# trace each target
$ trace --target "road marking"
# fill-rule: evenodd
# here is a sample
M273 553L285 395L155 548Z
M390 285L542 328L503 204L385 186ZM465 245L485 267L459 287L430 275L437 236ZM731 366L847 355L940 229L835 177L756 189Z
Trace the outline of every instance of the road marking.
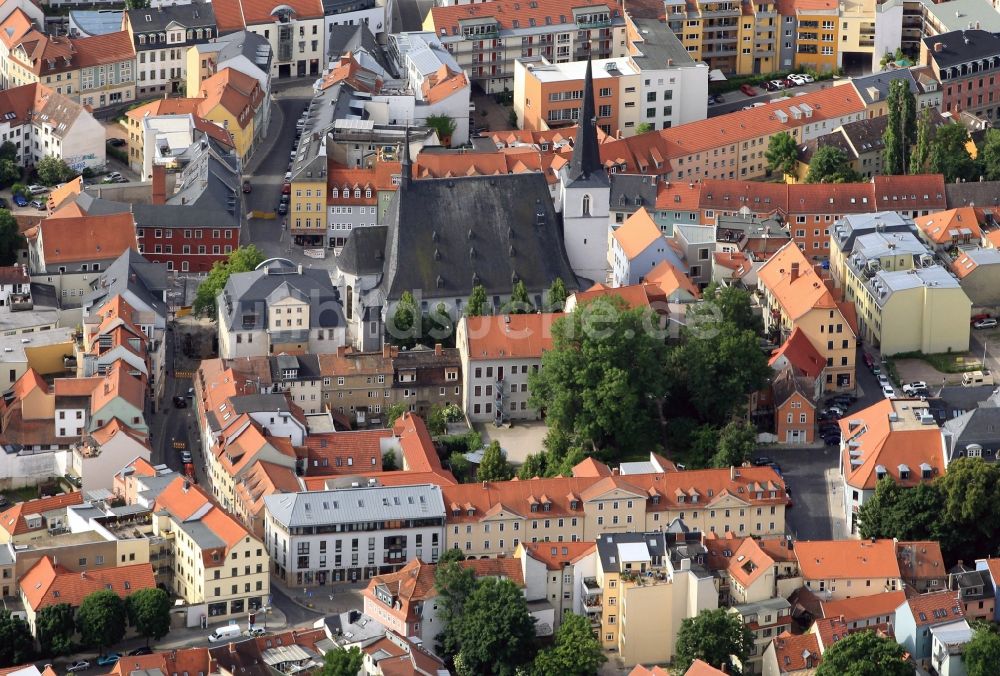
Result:
M172 444L173 448L178 449L185 449L186 447L186 442L182 441L174 441Z
M175 378L182 379L190 379L194 376L192 371L175 371Z

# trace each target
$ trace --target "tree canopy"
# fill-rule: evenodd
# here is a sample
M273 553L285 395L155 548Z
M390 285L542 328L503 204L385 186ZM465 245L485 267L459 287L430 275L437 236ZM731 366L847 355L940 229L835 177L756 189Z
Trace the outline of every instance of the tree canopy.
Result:
M404 291L396 305L394 312L386 326L386 330L392 343L401 347L411 348L417 344L421 327L421 313L413 296L410 291Z
M130 624L135 628L137 633L147 639L147 644L150 639L158 640L170 632L170 601L166 592L158 588L136 590L126 600L126 607Z
M703 610L696 616L683 619L677 637L673 666L676 673L683 674L695 659L700 659L712 666L733 674L741 673L737 665L747 662L753 642L753 638L749 631L743 624L739 615L722 608L714 610ZM731 656L735 656L738 661L732 661Z
M904 659L904 648L893 639L880 636L872 631L858 631L840 639L825 651L815 676L912 676L915 671Z
M994 676L1000 664L1000 637L989 624L983 623L975 626L975 630L972 640L966 644L963 658L968 676Z
M447 146L451 144L451 138L457 128L456 121L450 116L443 114L428 115L425 121L426 126L434 128L442 145Z
M19 618L12 617L8 610L2 609L0 613L0 667L9 667L23 664L32 660L35 655L34 647L35 642L28 624Z
M726 468L734 466L739 466L750 459L756 447L756 428L751 424L742 420L732 420L718 434L717 449L712 460L713 467Z
M437 602L439 610L438 614L441 624L441 630L437 638L437 653L446 659L454 657L461 650L461 641L459 631L466 602L476 585L475 575L472 569L459 565L461 550L444 550L435 570L435 587L438 593Z
M481 285L477 284L473 288L466 307L466 315L471 317L474 316L484 316L487 312L487 298L485 288Z
M494 440L486 447L480 464L477 471L477 479L480 481L506 481L513 478L514 471L498 441Z
M768 169L773 172L792 175L796 173L798 154L798 146L793 136L787 132L780 132L771 136L765 153Z
M127 614L124 601L112 590L102 590L89 594L82 602L77 613L77 626L84 645L103 651L121 641L125 634Z
M353 646L349 649L342 647L327 652L324 656L323 666L320 671L320 676L357 676L363 665L364 654L358 646Z
M962 124L956 122L939 126L935 131L928 155L928 164L931 172L944 174L945 183L953 183L958 179L973 180L977 179L978 169L977 164L969 155L966 145L969 141L968 132Z
M530 405L546 412L549 428L567 436L574 444L594 452L605 450L620 453L648 451L660 437L658 407L666 388L664 365L667 352L663 336L659 335L655 318L645 309L628 309L620 298L601 297L587 303L555 321L552 328L553 348L542 355L542 369L529 375Z
M916 106L914 96L910 89L908 80L897 79L890 82L887 97L887 125L884 141L882 172L886 174L897 175L905 173L909 165L910 146L916 141L917 134L916 121Z
M17 261L17 252L26 247L26 242L24 238L20 233L16 220L10 211L5 209L0 209L0 265L5 266L11 265Z
M982 162L984 175L987 180L993 181L1000 180L1000 129L988 129L983 140L982 147L979 154Z
M234 273L251 271L264 260L264 254L255 246L251 244L235 250L230 254L225 262L216 262L198 288L193 308L195 314L216 318L217 314L216 300L228 281L229 277Z
M548 311L555 312L562 312L567 298L567 291L564 283L562 279L557 277L552 283L547 294L547 300Z
M588 619L582 615L568 613L563 615L562 622L556 632L553 646L537 653L531 670L532 676L549 676L556 674L563 676L593 676L607 660L598 639L594 635Z
M463 664L471 674L514 674L515 667L530 661L534 653L534 620L528 612L526 599L519 587L512 580L487 577L477 580L474 589L465 602L457 632Z
M76 632L75 611L71 605L66 603L60 603L44 607L37 614L35 623L39 645L45 646L49 654L53 656L69 655L75 651L76 645L74 640Z
M36 168L39 182L47 186L51 186L68 181L77 175L67 164L61 157L50 155L43 158L37 163Z
M0 159L0 186L4 187L9 186L21 179L22 172L19 166L13 160L5 159Z
M809 163L809 170L805 183L843 183L859 181L860 177L853 169L845 152L836 146L825 145L819 147L812 156Z

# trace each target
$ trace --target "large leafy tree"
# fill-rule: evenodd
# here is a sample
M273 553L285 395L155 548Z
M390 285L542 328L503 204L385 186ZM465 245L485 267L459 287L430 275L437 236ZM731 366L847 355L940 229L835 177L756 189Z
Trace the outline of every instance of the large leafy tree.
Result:
M29 625L19 618L12 617L8 610L4 609L0 611L0 667L7 667L24 664L34 658L34 647L35 643Z
M483 455L482 460L477 471L477 478L481 481L506 481L512 479L514 475L513 469L507 459L498 441L494 440L486 447Z
M24 238L20 233L16 220L9 210L4 209L0 209L0 265L5 266L13 264L17 259L17 252L25 247L26 243Z
M462 659L465 669L474 674L513 674L518 666L531 661L535 651L534 642L535 637L534 620L528 612L526 599L520 589L512 580L489 577L479 579L465 602L457 632Z
M567 296L567 291L564 283L562 279L557 277L552 283L548 291L547 298L548 311L555 312L560 312L563 310Z
M22 172L18 165L13 160L5 159L0 159L0 186L6 187L21 179Z
M512 294L510 300L505 306L504 311L511 314L524 314L533 312L534 308L531 302L525 285L523 280L519 280L512 286Z
M127 615L124 601L112 590L103 590L89 594L82 602L77 613L77 626L84 645L103 651L121 641L125 634Z
M792 175L796 173L798 150L797 144L793 136L787 132L778 132L769 139L768 147L765 153L768 169L773 172Z
M664 338L658 332L656 320L648 310L627 308L620 298L602 297L578 307L571 313L556 320L552 326L553 348L543 354L541 370L528 376L532 407L546 410L550 430L558 430L578 445L593 451L614 449L620 453L647 451L659 437L659 406L666 389L666 380L663 365L667 356Z
M67 181L74 177L75 173L62 158L50 155L41 159L36 166L39 181L45 185L50 186Z
M939 526L944 501L941 492L934 484L922 484L912 488L902 488L890 477L884 477L876 486L875 494L862 505L858 512L859 532L863 538L894 538L905 540L944 539Z
M952 123L939 126L935 131L928 158L929 167L932 172L943 174L947 183L954 182L958 179L973 180L977 178L978 168L976 162L969 156L966 146L969 139L967 129L961 123Z
M980 154L986 179L991 181L1000 180L1000 129L988 129L986 133Z
M753 642L752 636L740 619L739 615L720 608L715 610L704 610L694 617L684 619L678 632L673 665L676 672L682 675L696 658L731 674L741 673L737 665L745 663L748 659Z
M920 174L925 172L927 167L931 146L933 142L934 132L934 126L932 122L931 109L928 108L922 111L917 123L917 133L915 143L910 160L910 174Z
M474 316L482 316L487 314L487 298L485 288L481 285L477 284L473 288L466 307L466 315L471 317Z
M915 99L910 89L908 80L898 79L891 82L887 96L887 124L882 170L884 174L904 174L907 168L910 145L916 141L916 108Z
M217 314L216 299L222 291L231 275L235 273L251 271L264 260L264 255L257 247L251 244L245 247L241 247L232 252L225 262L216 262L198 288L193 308L194 312L199 315L215 318Z
M856 182L860 177L851 166L848 158L844 151L836 146L820 146L813 155L810 160L806 183L835 183Z
M450 116L443 114L431 115L426 118L425 122L427 126L433 128L437 133L438 137L442 144L446 146L451 145L451 138L457 127L455 120Z
M816 676L912 676L915 671L904 659L904 649L893 639L877 635L872 631L859 631L842 638L827 649L817 670Z
M525 480L537 477L543 477L547 476L548 466L548 456L543 452L531 453L526 456L524 461L518 469L517 475L519 479Z
M442 627L437 639L437 653L446 659L452 658L461 650L460 628L463 622L465 604L477 584L473 570L459 564L461 551L456 549L449 549L442 554L435 571L435 587L437 591L438 614Z
M732 420L719 432L717 450L712 460L713 467L726 468L733 466L740 466L744 462L748 461L756 448L756 428L751 424L742 420Z
M747 290L731 285L724 287L712 281L705 289L702 294L704 302L692 306L688 311L688 316L697 319L692 321L700 326L712 323L729 322L742 330L749 330L759 334L763 332L763 323L759 314L753 310L750 294Z
M59 603L42 608L36 617L36 631L39 644L45 647L49 655L57 656L66 655L75 651L76 646L74 640L76 632L75 611L71 605L66 603Z
M17 146L11 141L4 141L0 146L0 159L7 160L16 161L19 155Z
M556 632L553 646L538 653L532 666L531 673L535 676L549 676L556 673L565 676L591 676L597 673L602 664L607 661L600 643L593 633L588 619L584 616L570 613L564 615L561 624Z
M130 623L136 629L137 633L147 639L147 646L150 639L158 640L167 634L170 629L170 602L166 592L158 588L137 590L126 599L126 608Z
M408 348L413 347L417 341L419 331L421 314L411 291L404 291L396 305L394 312L386 329L393 344Z
M363 665L364 655L358 646L353 646L349 649L342 647L326 652L323 665L319 672L320 676L357 676Z
M1000 665L1000 637L989 624L981 623L976 626L972 640L966 644L963 658L968 676L995 676Z
M953 557L971 561L983 551L995 550L995 534L1000 526L1000 514L993 508L1000 500L1000 467L979 458L960 458L949 464L947 473L935 481L943 497L943 505L941 531L953 534L960 534L961 540L951 546Z

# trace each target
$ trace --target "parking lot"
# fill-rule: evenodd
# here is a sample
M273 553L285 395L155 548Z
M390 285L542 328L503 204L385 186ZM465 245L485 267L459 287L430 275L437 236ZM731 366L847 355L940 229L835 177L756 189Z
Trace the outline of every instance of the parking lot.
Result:
M771 458L780 466L784 480L792 492L793 508L786 510L786 531L796 539L809 540L830 539L834 537L835 525L839 526L843 519L840 509L834 509L841 504L842 497L837 466L838 451L833 446L822 447L766 449L760 453Z

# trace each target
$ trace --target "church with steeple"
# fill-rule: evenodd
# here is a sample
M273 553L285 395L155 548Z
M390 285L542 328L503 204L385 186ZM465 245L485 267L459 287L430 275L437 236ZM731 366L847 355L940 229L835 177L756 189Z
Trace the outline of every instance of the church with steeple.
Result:
M577 276L591 281L605 283L609 267L608 256L610 181L600 159L597 135L597 121L594 98L592 64L588 59L584 85L582 108L571 161L560 172L558 207L561 211L564 245L571 265Z

